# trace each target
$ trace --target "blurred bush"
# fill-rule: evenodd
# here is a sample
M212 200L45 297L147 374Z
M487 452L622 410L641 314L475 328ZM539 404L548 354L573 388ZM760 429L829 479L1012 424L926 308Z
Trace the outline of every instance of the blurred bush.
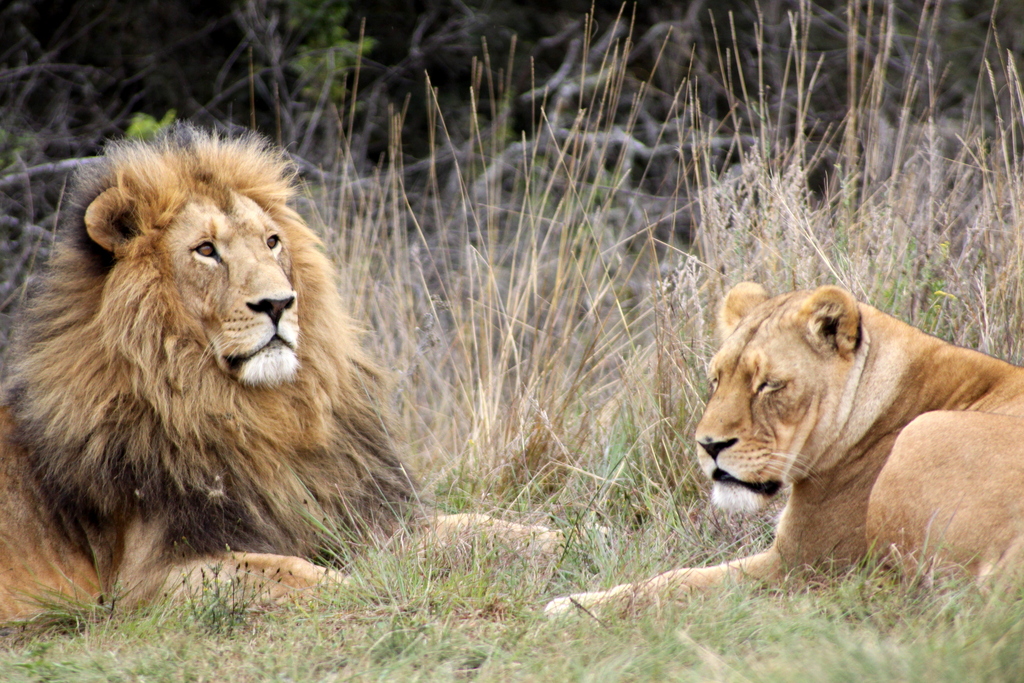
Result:
M388 159L397 164L412 202L440 182L457 183L460 164L500 169L526 140L543 156L572 135L581 113L586 111L589 140L600 152L588 177L606 195L630 191L664 237L688 239L696 218L690 197L694 158L684 132L691 123L715 132L708 140L715 173L727 173L755 143L767 150L765 136L800 140L811 163L810 182L823 188L841 151L850 159L866 135L887 135L908 115L937 122L989 118L1012 89L1006 65L1024 55L1024 3L976 0L945 4L910 0L680 0L621 4L616 0L502 0L380 0L370 3L334 0L0 0L0 315L10 310L31 267L45 257L68 172L101 151L103 140L125 134L152 134L169 115L223 128L253 126L286 146L312 181L364 178ZM689 120L670 124L684 96L700 105ZM602 174L622 172L629 182L602 188ZM601 74L618 74L614 89L600 82ZM418 217L421 229L432 230L430 215ZM849 119L851 111L871 113L868 119ZM537 140L544 121L549 141ZM980 74L993 86L978 88Z

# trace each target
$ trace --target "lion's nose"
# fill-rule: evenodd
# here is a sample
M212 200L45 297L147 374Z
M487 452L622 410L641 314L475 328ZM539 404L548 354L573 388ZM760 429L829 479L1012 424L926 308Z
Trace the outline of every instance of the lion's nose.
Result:
M713 460L717 462L717 457L721 451L725 450L737 443L738 439L734 438L723 441L715 441L709 438L709 439L699 441L700 446L704 449Z
M264 298L254 303L249 301L247 305L252 311L266 313L270 318L276 327L283 313L283 312L292 306L295 300L295 296L289 296L289 297L277 299Z

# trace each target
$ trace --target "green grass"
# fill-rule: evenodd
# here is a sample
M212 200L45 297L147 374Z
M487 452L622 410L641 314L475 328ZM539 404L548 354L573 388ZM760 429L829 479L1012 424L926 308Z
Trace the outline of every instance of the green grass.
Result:
M393 134L391 156L372 173L360 175L343 145L334 168L309 189L300 209L322 232L352 314L368 326L366 339L395 376L394 401L412 464L437 507L447 511L476 511L558 527L570 535L567 551L554 558L534 557L482 541L460 553L421 556L403 539L358 558L348 568L352 584L276 609L253 609L236 595L211 593L185 605L157 605L145 611L53 609L36 623L9 627L0 638L0 679L7 681L403 680L992 681L1024 679L1024 593L992 592L947 577L897 577L866 568L839 576L816 576L777 587L730 585L653 610L549 622L541 610L550 598L644 578L670 568L719 562L765 548L778 507L754 518L729 518L709 508L704 477L695 467L692 434L703 407L716 307L725 289L744 278L758 280L774 292L829 283L843 284L863 300L946 339L1013 360L1024 359L1024 167L1021 151L1024 99L1013 63L980 75L977 106L965 118L938 117L928 103L940 68L915 61L895 85L882 64L865 76L847 119L825 133L799 118L799 100L780 103L795 130L819 132L814 144L777 127L782 114L760 103L761 89L747 83L720 120L710 118L689 82L670 94L627 79L620 63L630 44L614 40L575 96L534 103L536 127L520 139L509 138L503 93L476 93L495 108L457 139L438 110L425 182L407 188L399 134ZM668 156L629 156L640 124L660 126L655 137L674 151ZM798 29L787 80L805 94L819 75L800 59ZM905 116L883 126L872 107L887 96L905 104ZM694 216L692 241L661 229L665 214ZM677 182L656 196L643 180L667 169ZM640 117L647 97L661 97L660 124ZM612 530L608 539L579 531L597 523ZM829 169L825 185L809 180L813 168Z
M8 649L0 658L5 681L181 680L253 680L336 681L352 680L605 681L662 680L697 681L910 681L1019 680L1024 673L1024 602L1020 593L988 595L964 583L910 586L865 572L814 584L800 583L773 589L735 585L656 610L550 623L536 609L560 582L542 579L549 567L530 571L505 557L475 558L471 570L438 575L416 560L415 555L366 558L364 568L375 570L375 578L338 592L324 591L307 603L255 612L230 633L214 633L187 608L158 607L144 613L92 621L79 633L30 637L17 631L6 636Z

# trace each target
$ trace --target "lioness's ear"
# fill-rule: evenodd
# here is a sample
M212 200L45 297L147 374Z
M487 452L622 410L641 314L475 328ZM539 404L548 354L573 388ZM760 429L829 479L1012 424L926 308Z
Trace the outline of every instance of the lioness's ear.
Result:
M107 251L114 252L117 247L129 240L135 231L131 225L130 205L126 194L118 187L113 187L106 190L90 203L85 213L84 220L89 237L97 244Z
M809 295L801 307L800 315L806 320L809 338L813 344L832 349L845 356L851 354L858 348L861 336L860 329L860 313L856 300L847 290L835 286L821 286Z
M717 321L717 331L720 341L724 341L735 329L740 320L755 307L770 298L765 289L760 284L749 282L741 282L733 287L726 295L719 310Z

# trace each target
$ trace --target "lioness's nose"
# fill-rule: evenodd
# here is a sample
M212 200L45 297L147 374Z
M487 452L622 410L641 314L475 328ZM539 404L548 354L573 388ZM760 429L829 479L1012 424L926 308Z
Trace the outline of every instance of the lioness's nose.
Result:
M252 311L265 313L270 317L276 327L284 311L291 307L296 299L293 295L286 298L276 299L264 298L254 303L249 301L247 305Z
M700 446L705 450L712 459L716 461L720 452L729 448L737 443L738 439L734 438L723 441L715 441L709 438L704 440L699 441Z

